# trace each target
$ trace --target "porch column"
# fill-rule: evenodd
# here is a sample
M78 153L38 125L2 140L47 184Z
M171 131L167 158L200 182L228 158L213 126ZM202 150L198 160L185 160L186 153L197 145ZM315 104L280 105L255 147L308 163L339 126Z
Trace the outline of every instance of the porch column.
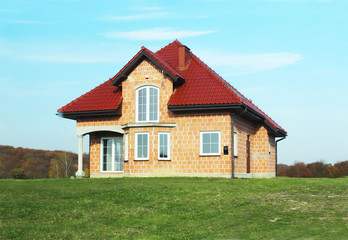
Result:
M78 171L76 172L76 176L77 178L81 178L85 176L85 174L83 170L83 135L78 135Z

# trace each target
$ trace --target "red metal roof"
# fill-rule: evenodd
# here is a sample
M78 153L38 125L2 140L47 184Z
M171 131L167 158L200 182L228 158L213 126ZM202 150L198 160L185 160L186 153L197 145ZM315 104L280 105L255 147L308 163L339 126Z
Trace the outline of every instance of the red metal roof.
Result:
M268 124L285 133L287 132L262 111L239 92L196 56L191 51L190 54L191 61L187 69L183 71L178 71L179 60L179 52L178 47L182 45L179 41L175 41L166 46L155 53L144 47L138 53L112 78L58 110L58 112L65 113L89 111L94 111L117 110L122 102L122 93L120 89L110 83L121 74L124 74L124 70L143 52L147 53L156 61L174 76L178 76L184 79L185 83L178 87L171 96L167 106L204 105L243 104L265 118Z

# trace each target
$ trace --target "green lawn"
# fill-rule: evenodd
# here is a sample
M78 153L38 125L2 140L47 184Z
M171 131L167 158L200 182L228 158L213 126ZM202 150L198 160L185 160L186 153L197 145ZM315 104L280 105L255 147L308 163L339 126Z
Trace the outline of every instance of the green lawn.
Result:
M0 180L0 239L348 239L348 178L334 179L293 179L285 178L240 180L201 178L119 178L115 179L67 179L45 180Z

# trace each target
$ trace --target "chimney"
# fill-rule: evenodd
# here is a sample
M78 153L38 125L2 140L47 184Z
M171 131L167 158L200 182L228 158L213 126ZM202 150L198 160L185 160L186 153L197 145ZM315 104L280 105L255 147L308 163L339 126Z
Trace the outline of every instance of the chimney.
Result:
M181 45L178 47L179 51L179 71L181 71L186 70L188 65L187 62L188 64L188 59L190 51L190 49L184 45Z

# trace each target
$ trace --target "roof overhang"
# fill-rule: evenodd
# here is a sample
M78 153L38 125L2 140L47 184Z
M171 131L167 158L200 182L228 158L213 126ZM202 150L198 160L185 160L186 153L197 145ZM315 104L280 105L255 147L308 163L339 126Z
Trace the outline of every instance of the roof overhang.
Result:
M163 65L143 49L142 49L132 61L127 64L125 68L120 71L114 78L111 82L112 85L117 86L126 79L131 72L144 60L147 59L157 67L162 70L162 73L170 77L173 81L175 83L179 85L183 84L185 81L181 76L177 75L176 75L170 71Z
M55 115L65 118L75 120L82 118L99 117L106 117L115 116L119 116L121 115L119 111L119 109L115 110L111 110L95 111L90 111L72 112L64 112L66 113L59 112Z

